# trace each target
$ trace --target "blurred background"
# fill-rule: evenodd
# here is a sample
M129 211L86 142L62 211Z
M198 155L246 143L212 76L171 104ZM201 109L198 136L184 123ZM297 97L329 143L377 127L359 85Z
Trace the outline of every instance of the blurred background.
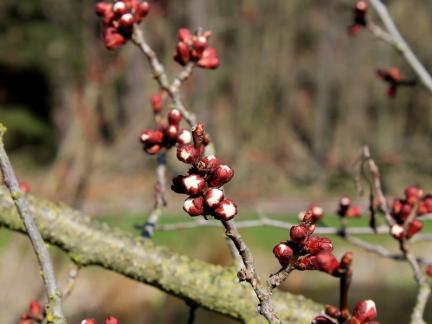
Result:
M394 50L364 31L354 38L347 36L347 27L351 22L353 1L303 0L237 0L195 0L177 1L157 0L142 26L147 38L172 76L181 71L172 59L175 48L177 30L181 27L203 27L214 32L210 43L219 51L222 66L216 71L196 70L183 89L185 104L206 124L220 157L236 169L236 179L226 188L238 202L242 218L254 218L258 210L287 220L312 202L323 204L331 223L338 196L357 194L353 179L361 146L368 144L382 170L385 190L391 195L401 194L405 185L416 184L430 191L432 176L431 142L432 106L430 94L422 87L400 89L396 98L387 98L385 84L376 77L374 69L398 66L407 79L415 78L412 70ZM137 137L143 128L154 127L149 98L158 90L144 59L132 43L112 52L105 49L100 38L101 27L94 13L94 0L1 0L0 5L0 121L9 128L6 144L20 179L30 184L33 194L69 204L116 226L138 233L134 225L143 223L148 212L152 208L155 159L143 153ZM86 269L81 272L77 288L66 302L66 311L77 321L84 316L116 315L126 323L169 323L178 318L186 319L188 310L184 304L153 289L99 269ZM414 302L415 286L408 267L368 255L354 249L356 256L352 302L367 298L377 299L382 323L407 322ZM14 323L29 301L42 293L34 258L26 239L0 229L0 314L0 323ZM428 46L432 20L432 2L392 0L387 2L401 31L427 68L432 67L432 47ZM155 240L176 250L214 263L229 264L229 258L221 231L205 229L175 233L157 233ZM336 281L321 274L297 274L283 287L325 303L335 302L337 297ZM275 243L287 238L286 231L256 229L243 232L256 252L263 271L272 271L277 267L269 251ZM164 222L188 220L180 211L181 197L169 193L169 204ZM69 264L62 254L53 249L60 277L66 280ZM223 318L199 310L198 322L230 322ZM217 248L209 249L207 244L190 251L190 243L210 238ZM169 162L169 177L184 170L172 157ZM339 255L350 247L339 241ZM372 238L393 247L392 240ZM417 251L427 255L427 249L420 245ZM358 203L366 205L366 198L359 196ZM431 322L432 307L429 303L428 315Z

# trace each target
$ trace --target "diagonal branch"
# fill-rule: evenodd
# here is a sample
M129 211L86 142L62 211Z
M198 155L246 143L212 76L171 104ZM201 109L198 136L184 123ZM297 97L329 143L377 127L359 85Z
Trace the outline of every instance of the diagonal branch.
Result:
M380 38L384 40L396 48L403 56L407 62L412 68L418 76L425 87L432 93L432 78L430 74L423 65L417 57L406 41L401 35L386 6L381 0L368 0L377 13L386 29L386 31L380 31L379 34L377 30L378 35L374 33L374 35L382 36Z
M20 217L25 227L25 231L27 232L38 260L48 299L47 306L47 312L46 316L48 323L66 323L62 309L62 302L60 290L58 290L52 263L47 248L35 223L25 195L21 191L14 171L4 147L3 137L7 129L0 123L0 167L7 187L13 200Z

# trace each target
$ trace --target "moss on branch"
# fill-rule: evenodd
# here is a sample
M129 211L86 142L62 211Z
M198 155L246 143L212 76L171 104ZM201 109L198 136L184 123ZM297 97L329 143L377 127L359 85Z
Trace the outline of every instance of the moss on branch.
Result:
M158 288L165 292L183 299L191 301L203 308L223 314L247 323L261 323L265 320L256 312L257 300L248 284L239 284L234 269L211 264L175 253L164 247L157 246L149 240L144 240L108 226L62 204L57 204L29 196L28 200L38 227L45 241L58 247L67 253L80 266L96 265ZM285 323L310 323L311 319L322 310L321 306L301 296L296 296L286 293L274 292L275 311ZM0 186L0 225L12 230L24 233L24 227L17 214L16 209L5 187Z

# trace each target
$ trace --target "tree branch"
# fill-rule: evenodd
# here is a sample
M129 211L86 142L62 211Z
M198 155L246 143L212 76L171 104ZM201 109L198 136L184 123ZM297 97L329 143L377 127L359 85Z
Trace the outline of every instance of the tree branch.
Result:
M246 323L264 323L264 318L256 312L256 298L251 292L249 287L238 283L236 279L236 269L212 265L205 262L171 252L166 248L157 246L151 241L129 235L94 220L61 204L56 204L28 196L28 201L41 234L45 241L67 252L78 266L96 265L158 288L163 291L182 299L192 301L200 307L234 318ZM273 304L282 321L290 323L310 323L311 320L323 307L303 297L275 291L273 295ZM5 187L0 186L0 225L12 230L25 233L25 229L17 214L12 201L7 194Z
M374 33L374 35L382 36L381 39L384 40L393 46L403 55L407 62L412 68L418 76L425 87L432 93L432 78L430 74L423 65L412 50L400 33L387 8L385 4L380 0L368 0L380 18L386 29L386 32L382 31L378 34Z
M0 123L0 167L3 174L5 184L9 190L10 195L13 200L19 215L24 224L26 233L27 233L32 245L38 261L47 294L48 300L46 310L46 318L48 323L66 323L62 308L61 292L58 290L52 263L46 246L33 219L33 214L27 202L26 197L21 191L14 171L4 147L3 137L7 129Z

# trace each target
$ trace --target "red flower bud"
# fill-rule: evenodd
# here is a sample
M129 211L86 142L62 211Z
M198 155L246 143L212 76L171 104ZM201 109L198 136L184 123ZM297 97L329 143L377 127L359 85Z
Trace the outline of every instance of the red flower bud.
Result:
M350 206L352 202L350 198L345 196L340 199L339 204L341 206L346 207Z
M204 214L203 197L198 197L194 198L189 198L184 201L183 207L184 211L188 213L191 216L199 216Z
M155 94L157 95L153 95L151 99L151 103L154 113L159 113L162 111L163 105L162 96L159 94Z
M356 206L352 206L348 208L345 214L346 217L351 218L356 218L361 217L362 211L360 207Z
M427 196L421 200L418 205L417 211L417 215L420 216L427 214L432 213L432 196Z
M391 233L394 238L399 240L400 239L404 236L404 231L403 227L397 224L394 224L391 228Z
M82 322L81 320L81 324L97 324L96 320L94 319L84 319Z
M322 252L317 255L317 261L318 269L322 271L327 273L332 274L339 268L339 263L338 261L332 253L328 252Z
M184 186L184 181L182 180L186 177L185 176L179 175L175 177L174 176L173 181L171 187L172 190L177 193L181 194L185 194L186 192L186 190Z
M182 178L184 188L185 188L187 194L191 196L197 196L202 194L206 185L206 182L204 178L199 175L193 174Z
M226 165L225 165L220 164L215 170L213 174L209 180L208 181L209 185L213 187L219 187L227 183L233 178L234 174L234 173L233 169Z
M174 60L181 65L186 65L190 60L190 55L191 55L189 47L186 43L182 42L180 42L177 44L176 51L176 55L174 56Z
M29 313L32 317L37 318L38 318L42 317L43 313L43 307L38 301L32 300L29 306Z
M330 319L325 316L321 315L319 315L312 320L311 324L334 324L337 323Z
M341 316L341 311L336 307L332 305L325 305L325 313L329 316L333 318L337 318Z
M374 301L370 300L363 300L365 301L360 301L355 307L353 311L353 317L355 317L362 323L364 323L375 320L377 316L377 310Z
M237 208L236 204L230 199L225 199L217 205L216 206L214 210L214 216L218 219L222 221L228 221L234 218L238 211Z
M188 144L192 142L192 135L190 131L186 129L182 129L179 134L177 140L178 143L184 145L184 144Z
M220 160L216 157L213 155L209 155L200 160L197 165L197 169L201 172L211 173L209 174L211 174L215 172L216 170L220 165Z
M135 18L140 22L143 18L147 16L150 11L151 7L149 3L145 1L143 1L138 4L135 11Z
M430 277L432 277L432 265L428 265L426 269L426 274Z
M180 111L176 109L172 109L168 114L168 120L170 124L174 125L178 125L182 119L182 115Z
M416 219L409 224L409 225L407 230L405 234L405 238L408 239L412 238L415 234L422 230L423 226L423 223L420 221Z
M209 69L216 69L219 65L220 64L218 56L215 48L209 47L207 47L203 52L201 56L201 57L197 63L198 66L202 68Z
M281 265L286 267L289 263L293 255L293 251L290 246L283 242L282 242L278 244L273 248L273 253L278 260Z
M420 189L414 186L410 186L404 189L406 190L404 191L405 195L405 200L406 200L408 204L412 205L412 206L416 204L423 195L423 190Z
M347 252L342 256L341 261L341 267L345 269L347 269L351 266L353 259L353 253L351 252Z
M128 31L130 31L135 22L133 15L129 13L125 13L120 17L119 22L120 26L124 29Z
M298 225L294 226L292 226L290 230L290 236L292 241L299 243L301 243L305 241L309 234L309 233L308 229L304 226Z
M172 140L177 140L179 132L178 126L174 125L170 125L166 128L165 132L168 138Z
M162 143L163 138L163 134L161 131L157 130L145 130L141 133L140 137L140 141L145 144L158 144Z
M19 182L19 187L21 192L24 193L29 193L31 189L28 183L26 182Z
M119 34L115 28L110 27L105 29L104 38L104 43L107 49L114 49L123 44L127 40L120 34Z
M104 321L104 324L120 324L120 321L116 318L112 316L107 317Z
M192 42L192 35L189 29L185 28L180 28L178 32L178 38L180 42L183 42L188 44Z
M224 200L224 194L222 190L220 189L214 188L210 188L205 194L205 204L210 208L214 208Z
M101 17L105 16L106 14L112 10L112 4L104 2L98 2L95 7L96 14Z
M181 161L185 163L190 164L194 161L197 154L197 153L193 146L189 145L179 145L178 149L177 150L177 158Z
M316 236L312 236L306 241L305 245L305 249L311 254L315 255L321 252L332 252L333 250L333 246L331 240L327 238L323 238Z
M128 11L128 7L125 2L121 1L116 1L113 5L112 10L116 16L120 16L124 14Z
M312 223L318 222L320 220L324 217L324 210L320 206L312 205L310 206L309 206L308 210L310 210L312 215Z
M317 270L318 268L317 257L314 255L308 255L298 260L296 264L295 265L296 269L301 270L299 271L312 270Z
M158 144L153 144L155 145L151 145L144 148L144 149L148 154L153 155L154 155L160 152L162 148L162 146Z

